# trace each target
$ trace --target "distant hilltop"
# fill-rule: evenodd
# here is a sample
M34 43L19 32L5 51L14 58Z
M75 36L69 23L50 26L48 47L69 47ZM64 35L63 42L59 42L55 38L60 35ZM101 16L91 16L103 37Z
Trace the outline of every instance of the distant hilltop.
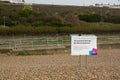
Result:
M26 1L22 0L0 0L2 2L14 3L24 3Z
M115 4L112 5L108 4L95 4L95 7L102 7L115 8L120 8L120 3L119 5Z
M108 7L108 8L117 8L120 9L120 4L113 4L112 6L111 4L95 4L95 5L89 5L88 7L91 7L92 6L92 7ZM17 3L18 4L18 3L31 4L32 5L33 3L26 3L25 0L0 0L0 2L3 2L3 3ZM49 4L49 5L53 5L53 4ZM73 5L69 5L69 6L73 6ZM37 5L40 5L40 4L37 4ZM64 5L64 6L67 6L67 5ZM43 3L42 5L44 5ZM58 5L57 3L56 5ZM34 3L34 4L36 4ZM76 6L78 6L76 5ZM55 4L54 4L55 5Z

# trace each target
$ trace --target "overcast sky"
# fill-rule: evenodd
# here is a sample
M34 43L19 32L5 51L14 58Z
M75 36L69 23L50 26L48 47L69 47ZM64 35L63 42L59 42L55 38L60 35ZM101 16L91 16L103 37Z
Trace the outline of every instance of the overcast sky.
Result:
M107 4L120 4L120 0L25 0L26 3L31 3L44 4L54 4L67 5L75 5L84 6L82 5L86 6L89 5L93 5L97 3L102 4L100 3ZM118 1L119 1L119 2L118 3Z

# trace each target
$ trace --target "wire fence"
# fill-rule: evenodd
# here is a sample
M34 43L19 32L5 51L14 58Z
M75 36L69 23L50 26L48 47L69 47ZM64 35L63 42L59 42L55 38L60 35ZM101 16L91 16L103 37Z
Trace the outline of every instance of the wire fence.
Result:
M37 48L42 47L49 46L53 47L51 46L57 46L70 45L70 37L41 37L39 38L20 38L16 39L18 38L4 39L0 39L0 49L18 49L25 48L23 49L28 48Z
M0 49L27 49L31 48L29 49L34 48L34 49L41 48L45 48L46 46L49 47L53 47L68 46L69 44L69 47L71 43L71 39L70 36L41 36L43 37L39 36L35 36L25 37L27 36L21 37L17 37L13 36L11 37L5 38L1 38L0 41ZM118 43L116 44L120 43L120 36L98 36L98 38L97 43L100 44L116 43Z

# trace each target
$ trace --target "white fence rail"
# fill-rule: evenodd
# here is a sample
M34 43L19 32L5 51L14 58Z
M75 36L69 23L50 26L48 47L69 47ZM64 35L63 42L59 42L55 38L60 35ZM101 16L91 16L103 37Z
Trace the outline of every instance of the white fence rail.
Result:
M22 49L31 48L37 48L47 46L58 46L69 45L70 43L70 37L63 37L61 38L57 37L59 38L47 37L48 38L42 37L44 38L25 38L15 39L11 39L3 40L5 39L0 39L0 49L20 49L24 48Z
M37 48L45 48L46 46L49 47L54 47L52 46L56 47L61 46L70 45L71 41L70 43L71 39L70 41L70 36L53 36L39 37L35 37L31 36L33 37L17 37L5 38L1 38L0 41L0 49L26 49L31 48L29 49L34 48L34 49ZM120 43L120 36L98 36L98 38L97 43L99 44L103 44L116 43Z

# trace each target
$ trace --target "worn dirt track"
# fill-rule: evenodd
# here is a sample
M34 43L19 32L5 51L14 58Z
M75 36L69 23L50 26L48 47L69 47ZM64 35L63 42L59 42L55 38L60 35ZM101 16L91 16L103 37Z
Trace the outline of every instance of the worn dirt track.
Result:
M0 80L120 80L120 49L100 49L99 52L100 53L96 56L88 56L88 69L86 69L86 63L85 65L86 60L86 56L82 56L83 62L82 66L82 70L80 70L80 61L78 56L72 56L69 54L65 54L47 55L41 55L23 56L12 56L0 55Z

